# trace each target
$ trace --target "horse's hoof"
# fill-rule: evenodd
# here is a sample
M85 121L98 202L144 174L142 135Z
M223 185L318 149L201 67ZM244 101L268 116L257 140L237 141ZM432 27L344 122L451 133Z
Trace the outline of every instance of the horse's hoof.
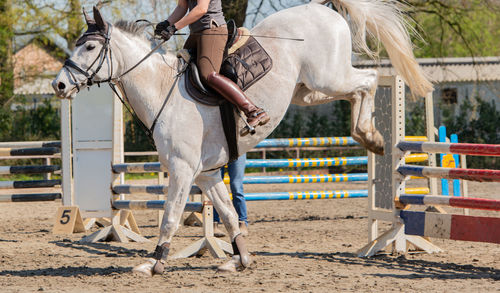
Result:
M384 154L384 148L383 146L373 145L375 146L371 146L370 145L369 150L377 155L383 156Z
M380 132L379 131L375 131L373 134L373 143L374 141L372 148L374 149L371 151L378 155L384 155L384 139Z
M243 270L248 267L251 263L252 262L250 257L249 256L245 257L245 261L239 256L241 255L234 255L229 261L222 265L217 268L217 272L220 273L227 273L239 271ZM244 265L242 263L243 261Z
M141 274L144 276L148 277L152 277L154 274L153 268L156 262L156 260L152 259L148 259L148 261L135 267L134 267L132 271L135 273Z
M236 267L237 267L236 263L231 260L224 264L217 267L217 273L232 273L237 271Z
M240 258L239 255L234 255L229 261L222 265L217 268L217 272L220 273L225 273L236 272L241 266Z
M156 261L155 265L153 267L153 275L158 274L162 275L164 271L164 267L165 267L163 262L161 261Z
M245 268L249 267L251 263L251 259L249 254L247 253L248 254L244 254L240 255L240 263L243 268Z

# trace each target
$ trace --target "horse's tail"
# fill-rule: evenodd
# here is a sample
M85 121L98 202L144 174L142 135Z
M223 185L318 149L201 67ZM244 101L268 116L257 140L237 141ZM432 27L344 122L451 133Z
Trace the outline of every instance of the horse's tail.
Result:
M408 30L409 26L403 15L401 8L401 4L394 0L328 0L326 1L315 1L322 3L332 2L338 11L347 19L347 15L349 15L352 36L355 49L362 50L367 53L370 57L375 58L377 53L372 51L367 45L366 36L366 31L372 39L382 42L388 53L390 59L397 72L402 76L414 94L424 96L433 90L432 84L428 79L418 64L413 53L413 48Z

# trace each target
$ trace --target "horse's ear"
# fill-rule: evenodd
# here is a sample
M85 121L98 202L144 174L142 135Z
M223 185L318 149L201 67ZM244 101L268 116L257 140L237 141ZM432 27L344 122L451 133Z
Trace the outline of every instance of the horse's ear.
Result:
M93 9L95 22L97 26L98 29L103 32L106 33L108 32L108 23L104 21L98 8L94 6Z
M95 24L95 21L91 18L90 17L87 13L84 7L83 9L83 13L85 20L87 24L87 26L94 24Z

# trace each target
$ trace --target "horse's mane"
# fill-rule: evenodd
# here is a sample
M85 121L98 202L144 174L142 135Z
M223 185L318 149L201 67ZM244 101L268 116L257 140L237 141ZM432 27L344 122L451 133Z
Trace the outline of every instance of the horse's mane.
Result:
M114 27L118 28L121 31L129 34L140 39L145 42L149 43L153 46L156 45L154 41L146 37L145 30L151 23L144 21L140 22L134 21L120 20L114 23ZM171 77L176 73L176 69L170 65L167 66L171 69L167 71L168 76ZM158 51L164 56L168 58L172 58L173 54L164 54L169 52L163 48ZM175 61L175 59L177 58L173 57Z
M144 30L149 26L149 23L145 22L128 21L124 20L120 20L116 22L115 21L114 26L124 32L126 32L138 37L145 38L144 34Z

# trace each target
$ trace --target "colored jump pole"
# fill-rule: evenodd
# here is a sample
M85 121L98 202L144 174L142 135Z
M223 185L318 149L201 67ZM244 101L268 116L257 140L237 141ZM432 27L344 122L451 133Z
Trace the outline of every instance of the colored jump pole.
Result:
M313 175L293 175L271 176L245 176L243 179L243 184L276 184L299 183L316 183L339 182L345 182L368 181L368 173L351 173L349 174L335 174ZM224 183L229 185L229 177L224 177Z
M111 190L116 194L157 194L161 195L163 194L167 194L168 190L168 185L127 185L114 185ZM196 186L192 186L189 194L202 194L201 190Z
M0 189L11 189L32 188L44 188L53 187L57 185L61 185L61 180L35 180L31 181L0 181Z
M283 147L293 147L320 146L324 147L335 146L349 146L360 145L351 137L319 137L315 138L289 138L267 139L256 145L255 148L260 148Z
M341 146L354 146L360 144L351 137L315 137L313 138L289 138L267 139L261 142L254 147L257 148L285 147L307 147L311 146L318 147ZM406 136L405 139L409 141L427 141L427 137L423 136Z
M500 145L477 144L463 143L449 143L427 142L413 142L403 141L398 143L397 147L403 151L429 152L430 153L445 153L482 156L500 156Z
M487 182L500 182L500 170L469 169L451 168L429 167L418 166L410 165L402 165L396 170L400 173L405 176L413 175L414 176L434 177L438 178L459 179L474 181Z
M421 195L415 195L403 194L395 200L403 204L426 205L440 205L461 208L479 209L486 210L500 211L500 200L487 199L481 198L469 198L455 197L443 196Z
M453 195L456 196L461 196L460 186L460 182L458 179L454 179L453 182ZM453 156L455 164L455 167L459 167L460 165L460 157L458 154L454 154ZM458 137L456 134L452 134L451 133L450 138L451 143L458 143Z
M322 167L337 166L360 165L366 165L368 160L366 156L361 156L359 157L343 157L321 158L282 159L248 159L246 162L246 168L285 168L308 167ZM114 173L136 173L159 172L166 172L167 170L158 162L151 163L129 163L115 164L112 168ZM428 154L410 154L405 161L409 163L426 161L428 158Z
M60 149L55 147L44 147L40 148L20 148L22 149L16 148L18 149L10 148L0 148L0 156L33 156L52 155L56 154L60 152Z
M61 193L41 193L39 194L4 194L0 195L0 202L34 202L49 201L53 201L57 199L61 199L62 197Z
M441 178L441 191L443 195L448 195L450 194L449 191L448 179ZM438 134L439 142L444 143L446 143L446 129L444 126L440 126L438 130ZM439 154L440 162L440 166L443 167L444 167L443 163L444 163L445 154Z
M23 141L21 142L0 142L0 148L10 148L14 149L29 148L43 148L50 147L61 148L61 142L59 141Z
M364 198L368 196L367 190L327 190L325 191L315 191L293 192L277 192L255 193L246 193L244 198L248 201L256 201L279 200L298 200L321 199L328 199L351 198Z
M60 166L50 165L46 165L42 166L0 166L0 175L17 174L30 174L51 173L60 170L61 170Z
M113 202L113 208L121 210L125 209L132 210L165 210L167 203L165 200L117 200ZM203 204L199 202L190 202L186 204L184 211L187 212L196 212L201 213L203 209Z

